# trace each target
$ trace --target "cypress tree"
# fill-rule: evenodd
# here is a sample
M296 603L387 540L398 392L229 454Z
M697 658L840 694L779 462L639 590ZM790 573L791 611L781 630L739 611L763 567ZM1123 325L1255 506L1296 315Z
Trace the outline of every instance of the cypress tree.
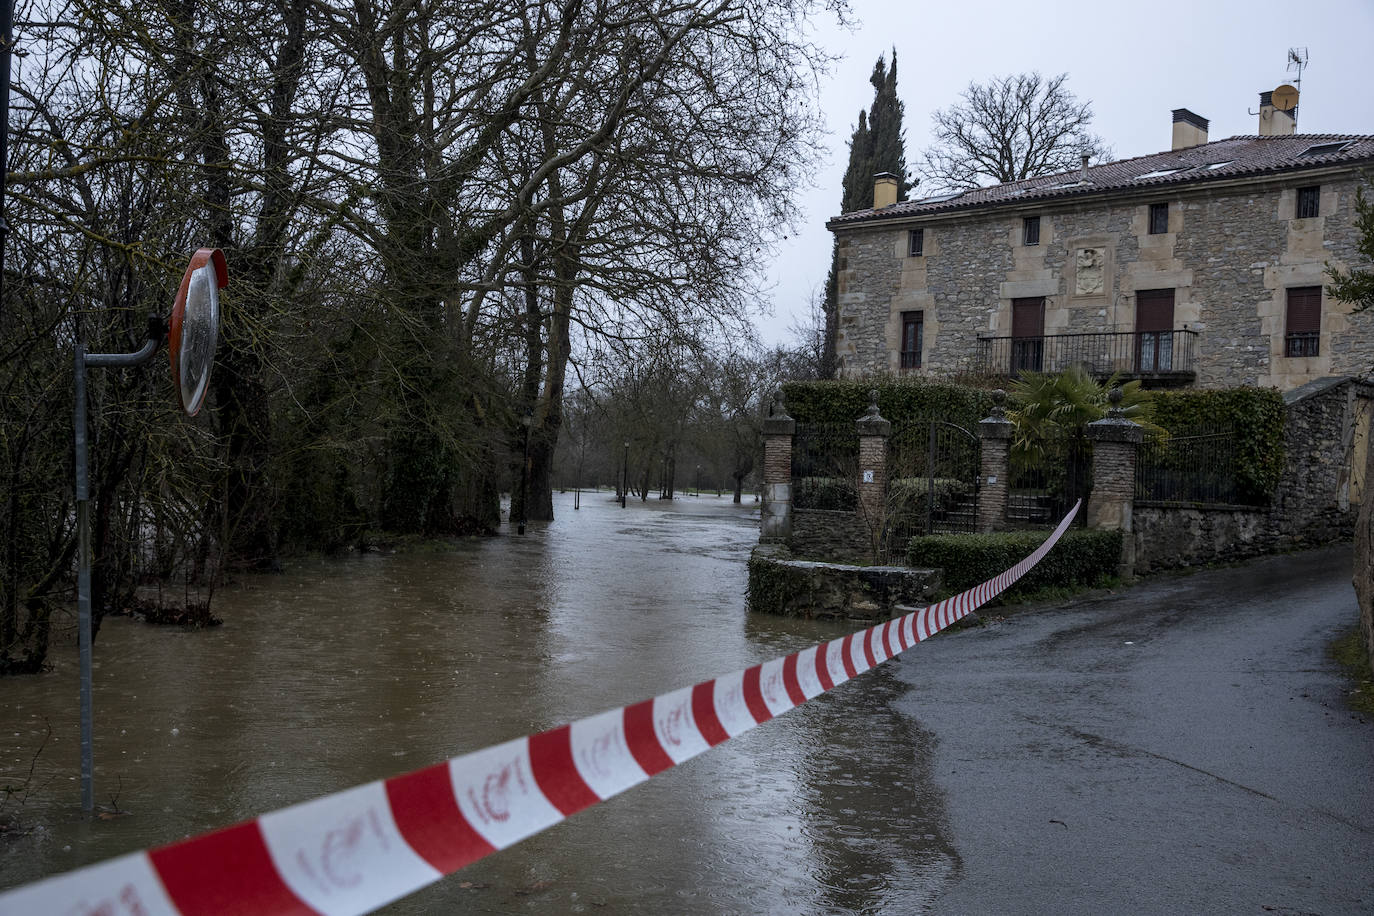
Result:
M883 55L879 57L870 78L875 95L869 112L859 111L857 126L851 136L849 161L843 178L841 213L872 207L873 176L884 171L898 176L898 201L906 200L911 186L906 168L902 119L904 107L897 95L897 64L895 47L890 66L886 66ZM837 368L836 344L838 324L838 251L833 251L831 269L826 282L824 304L825 342L821 371L822 378L833 378Z

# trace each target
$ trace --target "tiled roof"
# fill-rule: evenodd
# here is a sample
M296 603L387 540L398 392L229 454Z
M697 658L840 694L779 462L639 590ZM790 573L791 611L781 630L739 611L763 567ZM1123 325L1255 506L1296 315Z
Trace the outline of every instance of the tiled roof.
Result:
M831 227L870 220L960 211L987 206L1012 205L1035 200L1055 200L1106 191L1167 187L1366 161L1374 163L1374 135L1297 134L1286 136L1239 136L1182 149L1105 163L1088 168L1087 182L1080 182L1081 170L991 186L953 195L940 195L901 202L879 210L865 209L836 216L827 224Z

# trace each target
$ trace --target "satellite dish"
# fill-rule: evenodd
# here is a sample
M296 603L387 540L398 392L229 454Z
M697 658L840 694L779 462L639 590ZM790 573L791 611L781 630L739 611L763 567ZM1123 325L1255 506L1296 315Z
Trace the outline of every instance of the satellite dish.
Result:
M1297 106L1299 93L1293 85L1284 83L1278 86L1272 93L1272 103L1276 109L1287 112L1291 111Z
M193 255L180 284L169 323L169 347L172 376L183 410L191 417L198 413L206 395L217 341L220 314L219 290L227 285L228 277L224 256L219 249L201 248Z

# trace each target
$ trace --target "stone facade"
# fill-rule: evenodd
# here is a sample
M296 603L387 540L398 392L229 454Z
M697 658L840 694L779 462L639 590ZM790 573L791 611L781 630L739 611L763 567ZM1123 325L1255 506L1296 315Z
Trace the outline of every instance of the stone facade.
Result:
M1342 270L1359 263L1354 210L1355 190L1365 178L1349 168L1335 174L1298 172L1166 189L1139 188L1019 207L1005 204L952 213L921 213L893 219L834 224L839 254L837 352L844 377L905 373L948 375L977 369L978 337L1010 337L1013 298L1045 297L1044 335L1135 331L1138 291L1173 290L1173 328L1197 332L1194 385L1211 388L1247 385L1293 388L1321 376L1365 373L1374 362L1374 315L1351 315L1351 305L1322 296L1319 356L1285 357L1287 289L1325 284L1327 264ZM900 370L902 312L923 312L922 368ZM1319 216L1296 218L1297 188L1320 186ZM1150 204L1167 204L1167 232L1149 233ZM1022 220L1029 215L1039 217L1039 245L1022 245ZM907 256L908 231L923 229L922 255Z

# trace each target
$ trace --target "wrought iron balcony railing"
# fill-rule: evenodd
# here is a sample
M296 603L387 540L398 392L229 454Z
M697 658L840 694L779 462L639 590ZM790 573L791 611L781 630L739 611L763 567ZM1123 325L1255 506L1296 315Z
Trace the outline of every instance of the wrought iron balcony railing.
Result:
M1021 338L1003 337L979 338L975 368L985 374L1014 376L1026 371L1058 372L1075 365L1083 365L1094 377L1105 378L1117 373L1123 377L1185 381L1195 378L1194 358L1197 336L1196 330L1178 330L1147 332L1103 332L1064 334Z

